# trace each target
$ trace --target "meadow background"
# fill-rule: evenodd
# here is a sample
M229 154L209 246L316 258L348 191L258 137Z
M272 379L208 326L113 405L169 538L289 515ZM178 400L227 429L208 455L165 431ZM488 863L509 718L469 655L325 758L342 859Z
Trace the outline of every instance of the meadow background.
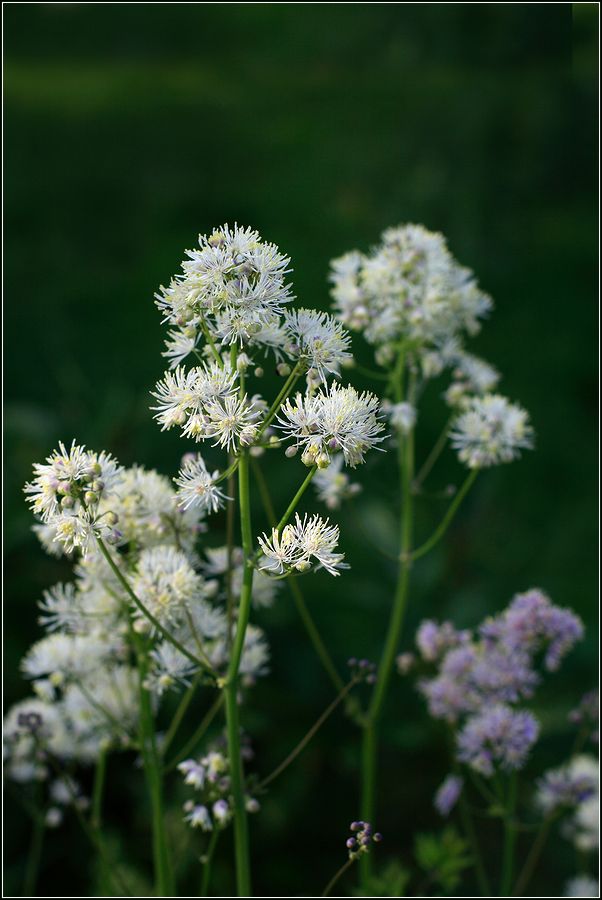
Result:
M422 617L447 617L466 627L502 607L515 592L539 585L559 604L573 607L588 624L588 636L538 694L534 706L545 727L537 758L541 766L558 764L571 747L566 713L596 678L595 334L596 330L596 5L289 5L13 4L5 7L5 602L5 702L10 704L27 693L17 663L38 632L35 604L43 588L68 576L68 569L39 550L20 489L35 462L72 435L90 447L112 451L123 464L140 463L174 475L184 444L152 423L148 393L163 370L161 325L152 294L175 270L198 234L226 221L252 225L293 257L295 292L303 306L328 308L328 260L350 248L368 248L386 226L413 220L445 233L458 260L474 269L496 303L495 313L471 347L503 371L502 391L529 409L537 434L537 451L481 477L443 544L414 570L404 648ZM292 895L318 891L343 860L347 823L357 815L358 732L341 713L330 721L297 764L278 780L252 825L256 893ZM379 654L394 580L394 564L378 556L370 540L388 552L395 546L394 461L375 454L357 474L365 489L353 505L336 514L351 571L335 581L323 573L302 584L335 660ZM441 732L428 718L410 680L395 678L389 699L380 781L385 794L377 827L386 835L378 859L409 859L413 831L439 828L430 797L447 770ZM246 726L254 738L259 771L271 771L331 700L331 688L307 640L285 588L273 609L256 614L273 647L272 674L253 691ZM95 874L85 839L71 820L47 839L42 874L44 892L82 896L93 891ZM122 854L144 864L149 858L143 800L131 782L131 758L114 757L109 771L114 790L107 811L107 823ZM28 839L28 821L7 793L6 892L18 894ZM550 846L532 891L555 896L574 865L570 844L560 839ZM438 381L430 390L417 435L419 454L428 453L446 414ZM278 508L289 498L293 471L282 455L269 469ZM217 857L214 890L228 893L232 888L228 837ZM432 474L434 489L458 482L462 471L450 452ZM439 500L420 501L418 535L427 535L440 514ZM491 860L498 855L496 827L483 827ZM172 786L174 829L182 797ZM183 887L197 884L193 866L183 877ZM356 337L354 345L364 363L371 355ZM257 505L254 530L265 525Z

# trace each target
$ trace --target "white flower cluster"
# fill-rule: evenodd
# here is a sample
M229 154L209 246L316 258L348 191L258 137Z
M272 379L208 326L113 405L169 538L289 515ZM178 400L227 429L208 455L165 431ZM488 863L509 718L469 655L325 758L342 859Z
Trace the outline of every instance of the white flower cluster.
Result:
M183 776L185 784L193 788L197 796L197 800L189 800L184 804L185 820L193 828L198 828L206 832L226 828L232 817L233 802L231 795L231 786L229 760L219 750L213 749L199 759L187 759L178 765L178 769ZM256 812L259 808L259 802L248 794L245 799L248 812Z
M34 479L25 485L24 489L33 513L47 528L42 532L45 542L60 542L68 554L78 547L85 553L95 532L110 538L116 519L110 510L102 512L101 508L113 497L122 475L122 469L109 454L92 452L73 442L68 451L63 443L47 459L45 464L34 464Z
M324 568L332 575L338 575L341 568L345 568L344 554L335 552L339 538L339 528L335 525L330 525L328 520L324 520L317 514L311 517L306 514L302 520L295 513L295 523L284 526L281 533L274 527L269 538L265 533L257 539L265 558L259 568L279 575L293 572L304 573L310 570L313 565Z
M384 426L378 417L379 401L375 395L369 392L360 393L352 386L344 387L334 383L327 388L307 395L296 394L295 398L286 400L278 417L279 428L296 443L287 450L287 455L293 455L300 447L303 451L302 460L306 466L316 465L321 469L330 465L332 455L340 451L347 465L354 467L363 462L367 451L382 442Z
M377 359L382 365L392 361L402 340L419 347L438 349L447 341L464 333L473 334L479 330L479 322L492 308L492 300L480 290L471 272L457 263L451 255L441 234L430 232L421 226L411 224L385 230L379 245L368 254L353 251L332 262L331 281L333 285L332 294L338 316L347 327L363 332L368 342L377 347Z
M509 462L519 456L522 449L530 449L533 445L533 430L529 423L528 413L518 405L510 403L506 398L498 394L487 394L482 397L473 397L466 405L463 411L454 422L451 434L452 445L458 450L459 459L470 468L476 469Z

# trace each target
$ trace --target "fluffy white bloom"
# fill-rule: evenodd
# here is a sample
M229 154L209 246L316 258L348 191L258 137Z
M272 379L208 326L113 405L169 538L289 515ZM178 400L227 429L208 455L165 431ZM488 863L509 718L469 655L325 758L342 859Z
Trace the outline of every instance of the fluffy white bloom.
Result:
M405 435L407 434L415 427L417 416L416 408L411 404L407 402L402 402L393 404L384 409L393 428Z
M348 474L343 471L344 459L342 455L336 455L329 466L325 469L317 471L312 481L314 487L320 500L325 503L328 509L337 509L343 501L357 495L361 490L361 485L351 482Z
M201 455L198 454L185 459L183 465L174 481L178 488L177 495L179 504L183 509L187 509L191 506L197 506L204 512L215 512L223 505L225 500L229 499L218 487L215 483L220 474L218 470L210 474Z
M67 758L71 756L73 745L67 722L61 709L57 704L34 698L30 698L13 705L5 716L3 724L3 750L6 775L15 781L22 782L43 780L48 774L47 768L37 752L39 744L48 748L56 757ZM29 727L28 722L35 723L34 728Z
M74 635L55 633L47 636L32 645L22 662L21 666L25 675L30 678L36 678L47 675L58 684L65 679L80 678L96 670L110 661L120 649L121 641L117 635L111 639L94 635Z
M63 444L47 458L46 464L34 464L34 481L25 485L24 489L33 512L47 526L42 539L49 543L52 529L52 541L62 544L65 552L70 553L77 549L85 553L94 534L106 535L111 533L111 522L99 512L99 503L110 501L121 479L123 470L109 454L89 451L73 442L68 452Z
M284 326L288 340L287 351L293 358L303 361L307 367L316 369L321 379L325 380L325 372L338 374L341 363L352 358L350 351L350 336L336 319L324 312L304 308L285 312Z
M204 409L204 416L192 416L183 430L184 435L198 440L205 439L214 439L214 446L218 446L229 451L234 451L238 443L245 445L251 444L255 438L257 431L257 423L260 413L248 399L246 395L241 398L237 396L232 395L206 403Z
M186 610L206 596L206 586L203 577L195 572L185 554L173 547L161 546L153 548L148 548L141 553L132 583L133 591L143 604L162 625L181 622ZM136 607L134 614L138 619L145 617Z
M286 282L290 261L275 245L263 242L259 234L253 229L225 225L208 236L199 235L199 248L187 251L187 258L182 264L183 274L172 280L168 288L162 288L156 298L158 307L164 314L164 319L181 328L206 324L215 334L213 317L220 313L238 312L259 322L281 312L283 308L292 298L290 287ZM233 344L238 337L233 334L228 342Z
M165 342L166 350L161 354L169 360L169 365L171 369L176 368L192 353L198 342L200 332L192 326L182 329L176 329L168 331L168 338Z
M518 405L512 404L503 396L496 394L488 394L482 397L473 398L464 411L455 421L451 435L452 444L458 451L459 459L470 468L479 468L509 462L519 456L521 449L530 449L533 445L533 431L528 420L528 413Z
M189 686L191 678L198 669L190 659L182 653L170 641L162 641L150 652L151 666L145 685L147 689L160 696L167 690L180 685ZM192 646L190 652L198 651L198 647Z
M352 386L344 387L334 383L327 389L319 391L313 395L296 395L294 399L287 399L282 406L278 419L279 427L300 446L304 448L304 462L310 465L316 463L322 468L328 465L331 453L341 451L347 465L354 467L363 462L365 453L383 440L382 433L384 426L378 417L379 407L378 397L369 392L358 393Z
M192 807L185 817L185 821L190 823L191 827L195 828L199 827L204 831L211 831L213 827L210 815L208 809L203 805L193 805Z
M186 370L180 365L173 372L168 370L157 384L152 396L158 401L158 405L152 408L156 413L155 418L162 426L162 430L167 430L176 425L181 427L188 426L193 419L202 417L205 405L217 399L223 399L234 393L236 389L237 372L228 365L220 366L214 362Z
M139 713L139 690L137 670L133 666L111 664L79 681L68 684L64 692L62 704L78 744L78 756L90 759L96 758L103 745L116 740L120 746L127 746L129 736L135 735Z
M332 294L339 318L350 328L363 331L367 340L378 347L381 359L391 359L401 339L408 339L415 345L426 347L439 343L465 331L472 335L478 330L479 320L488 313L492 305L490 298L479 289L471 272L457 264L449 252L443 236L416 225L406 225L384 231L380 245L366 255L354 251L332 262L331 281L333 285Z
M305 572L311 568L313 560L333 575L339 575L338 570L343 567L344 554L334 552L339 539L339 528L335 525L330 525L317 514L311 517L306 514L302 520L295 513L295 523L286 525L280 533L274 527L269 538L265 533L257 538L265 558L263 569L278 574L293 571Z

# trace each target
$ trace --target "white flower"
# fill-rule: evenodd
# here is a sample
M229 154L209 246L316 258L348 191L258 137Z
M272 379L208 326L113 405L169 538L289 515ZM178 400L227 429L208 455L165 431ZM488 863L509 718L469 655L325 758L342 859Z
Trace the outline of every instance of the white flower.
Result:
M206 585L202 576L196 573L184 553L171 546L160 546L153 548L148 548L141 553L132 583L133 591L143 604L162 625L181 622L186 611L206 596ZM144 614L136 608L133 614L138 618L144 618Z
M186 459L178 475L174 480L178 488L177 494L178 500L178 505L187 510L191 506L197 506L204 512L215 512L223 505L225 500L230 499L219 489L215 483L219 476L219 471L214 471L212 475L207 470L206 465L201 455Z
M302 520L295 513L295 523L286 525L280 534L274 527L269 538L265 533L257 539L267 562L260 568L279 574L292 571L306 572L312 566L312 560L333 575L339 575L338 570L345 567L343 563L344 554L334 552L339 540L339 528L335 525L330 525L317 514L308 519L307 513Z
M151 670L144 685L159 696L169 689L180 685L189 686L192 675L199 669L193 662L176 648L171 642L166 640L159 643L150 653L151 661ZM198 648L192 643L191 652L198 652Z
M121 643L118 637L109 638L92 635L72 635L55 633L47 636L32 645L22 662L21 667L27 677L32 678L48 675L58 683L69 678L80 678L106 664L114 657Z
M452 444L458 451L459 459L470 468L479 468L509 462L519 456L521 449L530 449L533 445L533 431L528 420L528 413L519 406L511 403L503 396L495 394L488 394L484 396L472 398L465 410L455 421L451 435Z
M416 408L411 404L404 401L399 403L390 405L386 410L391 424L394 428L406 436L413 429L416 423L417 415Z
M158 401L158 405L152 408L156 413L155 417L162 426L162 430L167 430L176 425L184 427L189 425L192 420L202 416L205 404L220 398L226 398L236 390L237 373L226 365L220 367L217 362L194 367L187 371L180 365L172 372L168 371L158 383L152 395Z
M332 294L339 318L350 328L363 331L367 340L377 346L380 360L385 363L394 356L401 339L408 339L417 347L428 348L465 331L471 334L478 330L480 320L492 307L490 298L479 289L470 271L458 265L449 252L443 236L412 224L385 230L380 245L367 255L355 251L333 261L331 276L333 287Z
M185 817L185 821L190 823L191 827L195 828L199 827L204 831L212 831L213 826L208 809L203 805L194 805L190 810Z
M311 464L316 463L323 468L322 458L328 466L331 453L341 450L347 465L354 467L363 462L365 453L383 440L382 433L384 426L378 418L379 404L378 398L370 392L358 393L352 386L344 387L334 383L327 390L319 391L312 396L297 394L294 400L288 399L282 406L278 420L280 428L299 445L305 447L304 462Z
M351 483L349 475L342 471L344 460L343 455L336 455L327 468L316 472L312 481L320 500L325 503L328 509L337 509L343 501L357 495L361 490L361 486L356 483Z
M196 789L201 789L204 787L206 776L205 768L201 762L191 759L187 759L180 763L177 767L180 772L184 775L184 783L192 786Z
M320 376L321 380L325 380L325 371L338 374L341 363L353 357L349 351L350 337L340 323L326 313L315 310L300 309L285 312L285 329L289 342L286 349L293 358L301 359L308 368L315 368Z
M165 342L166 349L161 355L167 358L171 369L178 367L193 351L197 344L200 333L193 327L189 327L183 330L179 329L168 331L168 338Z
M242 398L231 395L224 398L208 402L205 407L203 420L190 420L183 433L198 440L215 438L214 446L219 446L229 451L235 450L237 443L244 445L252 444L257 432L257 423L260 413L249 401L246 395Z

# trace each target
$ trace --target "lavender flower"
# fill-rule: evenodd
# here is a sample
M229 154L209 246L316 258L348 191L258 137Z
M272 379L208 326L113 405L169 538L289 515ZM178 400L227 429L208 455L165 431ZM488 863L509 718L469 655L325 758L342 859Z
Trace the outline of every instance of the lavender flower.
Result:
M447 817L450 813L456 804L462 791L464 782L461 777L454 775L448 775L436 791L433 802L436 809L442 817Z
M525 763L527 756L539 733L539 724L530 712L516 712L506 705L497 704L470 718L459 733L457 737L458 759L485 776L492 776L496 764L506 771L520 769Z
M565 807L573 808L578 806L595 795L598 788L598 769L597 764L593 757L585 756L580 756L563 766L546 772L537 782L536 804L546 815Z
M457 631L451 622L438 623L432 620L424 620L419 627L416 636L416 644L423 660L431 662L441 657L445 651L468 641L470 637L469 631Z

